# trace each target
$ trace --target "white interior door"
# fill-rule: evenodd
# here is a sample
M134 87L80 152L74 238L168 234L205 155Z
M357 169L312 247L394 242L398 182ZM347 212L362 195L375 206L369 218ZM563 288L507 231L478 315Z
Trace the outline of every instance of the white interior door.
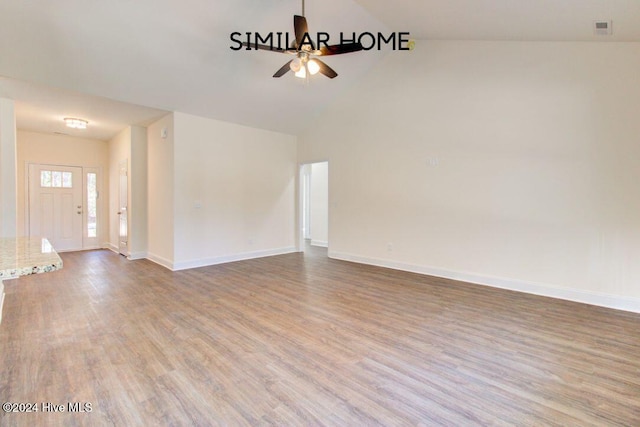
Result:
M46 237L57 251L64 251L81 250L83 246L83 225L82 168L49 165L31 164L29 168L29 236Z
M119 163L119 209L118 213L119 217L119 253L125 256L128 256L128 184L128 170L127 161L125 160Z

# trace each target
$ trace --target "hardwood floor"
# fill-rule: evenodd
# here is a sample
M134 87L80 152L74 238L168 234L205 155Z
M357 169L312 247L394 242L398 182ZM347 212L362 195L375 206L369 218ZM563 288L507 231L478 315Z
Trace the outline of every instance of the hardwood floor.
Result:
M304 254L291 254L172 273L148 261L129 261L108 251L64 253L64 270L6 282L6 300L0 332L0 402L37 403L38 413L0 413L0 426L105 425L130 426L169 425L305 425L368 426L373 425L640 426L640 315L329 259L320 248ZM91 412L69 413L68 402L91 403ZM66 412L43 412L43 403L63 404Z

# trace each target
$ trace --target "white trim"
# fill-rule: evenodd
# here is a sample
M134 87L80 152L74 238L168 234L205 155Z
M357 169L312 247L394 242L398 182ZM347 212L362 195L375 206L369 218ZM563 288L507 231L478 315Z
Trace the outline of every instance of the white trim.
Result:
M24 211L23 212L24 219L23 228L23 236L30 236L30 207L29 194L30 180L29 165L32 163L25 159L24 164L24 184L23 193L24 191L23 207Z
M130 208L131 204L130 202L132 198L131 191L131 182L129 172L129 157L118 161L118 180L117 184L118 192L117 196L118 210L121 213L122 209L122 204L121 202L123 190L121 182L122 174L123 170L126 178L126 216L123 218L126 218L126 249L125 247L126 254L122 253L120 246L121 246L122 237L119 232L122 228L120 223L122 216L120 214L117 218L118 232L117 238L118 244L118 253L130 257L130 247L129 243L130 235L131 221L132 221Z
M311 246L316 246L321 247L328 248L328 241L311 240L310 243Z
M146 252L142 251L143 252L138 252L130 253L128 257L126 257L130 260L136 260L143 259L147 258L148 254Z
M252 259L298 252L295 246L280 248L258 251L240 253L216 257L199 259L184 261L173 263L173 269L174 271L220 264L237 261Z
M98 247L98 243L102 236L101 235L104 228L102 223L103 221L102 215L103 201L100 196L103 193L102 188L102 183L103 179L102 175L102 171L100 167L96 167L82 166L82 173L83 193L82 197L83 215L83 250L93 249ZM88 237L88 191L87 176L90 172L96 175L96 189L98 196L96 200L96 223L97 225L95 237Z
M1 280L0 283L0 324L2 321L2 312L5 295L4 290L4 285Z
M518 280L487 276L473 273L459 272L425 266L421 266L380 259L370 258L352 254L330 251L329 257L335 259L383 267L466 282L481 285L510 290L593 305L632 312L640 313L640 299L636 298L568 288L562 288L547 284L528 282Z
M174 270L173 266L174 266L173 262L169 260L159 256L152 253L147 253L146 259L147 259L155 263L168 269L173 271ZM117 250L113 252L119 253Z
M98 242L104 229L102 225L104 215L102 211L103 203L100 196L103 194L103 172L101 166L93 166L73 164L49 163L42 163L29 160L24 160L24 214L23 235L30 236L30 196L29 192L31 183L30 181L31 177L30 170L31 166L37 167L41 166L46 167L77 168L81 168L82 195L81 200L81 205L83 206L82 233L82 247L77 249L72 249L67 251L77 251L99 249ZM97 236L94 238L87 238L87 191L86 174L89 172L96 173L97 177L97 190L99 194L96 207L97 221L98 226L97 231ZM88 243L88 239L92 240L91 244Z
M132 260L149 259L157 263L166 267L165 263L171 264L169 261L157 256L153 255L156 259L161 260L161 261L152 260L147 252L141 251L143 252L138 252L132 253L127 256L127 259ZM105 248L121 256L118 246L111 243L106 243Z
M329 158L323 158L325 159L310 161L298 162L298 171L296 179L296 187L297 193L296 206L297 210L296 227L296 233L297 237L296 241L296 252L303 252L305 247L305 237L302 229L303 225L304 208L303 203L303 195L305 190L302 185L303 181L304 169L305 165L311 165L317 163L327 163L330 167L330 162ZM329 209L328 216L328 225L330 228L331 207L329 202L330 198L330 194L328 194L327 200ZM327 180L330 181L330 172ZM330 183L328 182L328 186L330 187ZM328 234L330 229L329 227Z

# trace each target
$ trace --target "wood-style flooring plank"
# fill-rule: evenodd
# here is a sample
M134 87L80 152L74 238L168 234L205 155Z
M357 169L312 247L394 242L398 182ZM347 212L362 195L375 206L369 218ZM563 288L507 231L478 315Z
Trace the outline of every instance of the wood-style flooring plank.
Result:
M159 425L238 426L271 425L398 426L402 425L591 426L640 426L640 315L410 273L328 259L325 250L311 247L305 254L292 254L173 272L146 260L131 261L105 250L62 254L64 270L5 282L6 299L0 333L0 402L38 403L38 413L0 413L0 426L138 426ZM91 402L91 413L42 412L42 403Z

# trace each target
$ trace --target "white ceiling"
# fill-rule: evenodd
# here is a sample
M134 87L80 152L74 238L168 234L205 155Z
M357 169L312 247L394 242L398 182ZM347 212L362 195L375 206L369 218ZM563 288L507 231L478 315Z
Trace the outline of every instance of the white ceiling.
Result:
M160 110L112 100L29 83L18 80L0 77L0 97L15 99L16 124L19 129L48 133L60 134L105 140L109 140L120 131L130 125L138 125L145 126L168 113ZM89 122L87 130L82 130L67 128L63 120L65 117L82 118Z
M407 28L416 39L427 40L506 40L531 41L640 41L640 1L636 0L392 0L355 0L389 27L398 30ZM598 20L612 20L613 35L604 38L594 35L593 22Z
M143 124L166 111L177 111L294 134L308 127L323 108L352 85L387 52L374 50L324 58L340 75L333 80L317 75L306 85L289 73L278 80L270 76L290 58L286 55L262 51L230 50L232 31L292 32L292 15L301 12L300 0L138 0L134 2L86 0L22 0L0 2L0 77L0 96L16 99L18 126L44 132L60 132L58 122L62 116L74 114L92 122L86 136L107 139L128 124ZM307 0L306 11L311 33L321 31L330 33L332 40L338 40L339 32L375 32L409 31L414 39L428 39L603 41L640 41L640 0ZM593 20L613 20L613 35L605 38L593 36Z

